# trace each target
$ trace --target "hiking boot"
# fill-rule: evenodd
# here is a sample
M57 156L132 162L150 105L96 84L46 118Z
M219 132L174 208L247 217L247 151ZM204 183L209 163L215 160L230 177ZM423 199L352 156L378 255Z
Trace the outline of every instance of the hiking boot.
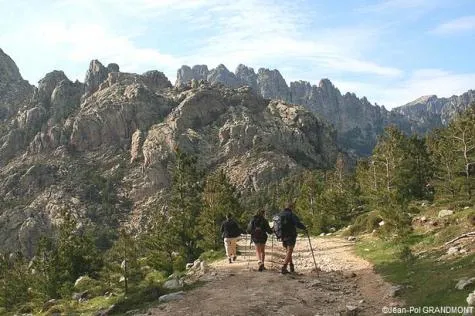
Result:
M288 265L290 266L289 267L290 273L294 273L295 271L293 263L292 263Z
M281 270L281 273L284 274L288 274L291 272L288 271L286 266L283 266Z
M230 264L232 263L232 259L230 258L228 259Z
M258 271L261 272L265 269L264 266L265 265L261 263L260 265L259 263L259 266Z
M233 261L236 261L237 257L238 256L233 256L232 260L233 258Z

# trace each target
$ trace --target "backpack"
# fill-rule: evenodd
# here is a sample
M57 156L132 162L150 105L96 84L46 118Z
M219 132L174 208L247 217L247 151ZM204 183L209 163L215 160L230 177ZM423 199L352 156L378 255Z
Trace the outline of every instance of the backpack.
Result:
M275 215L273 218L273 229L274 233L279 240L290 235L292 231L292 226L293 224L292 219L290 215L283 213L282 213Z
M253 219L251 225L251 238L254 240L262 240L266 239L265 234L266 234L262 226L263 226L262 219Z

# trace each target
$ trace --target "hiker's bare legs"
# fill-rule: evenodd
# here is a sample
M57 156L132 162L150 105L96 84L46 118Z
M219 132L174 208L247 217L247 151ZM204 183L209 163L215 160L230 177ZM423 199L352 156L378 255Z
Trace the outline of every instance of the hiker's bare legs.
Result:
M256 258L258 259L258 263L260 263L260 257L261 259L260 253L259 244L255 244Z
M262 263L264 263L265 257L265 244L260 244L258 245L259 251L259 261Z
M265 255L265 244L255 244L256 250L256 256L259 262L263 264L264 263Z
M261 255L261 261L264 265L265 255L265 244L262 244Z

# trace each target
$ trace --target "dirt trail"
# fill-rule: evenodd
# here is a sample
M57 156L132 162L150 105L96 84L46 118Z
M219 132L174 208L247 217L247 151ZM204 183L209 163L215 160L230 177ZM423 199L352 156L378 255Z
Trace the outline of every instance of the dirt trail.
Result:
M283 276L279 273L284 254L282 246L274 240L274 244L269 240L267 246L266 271L258 273L254 251L244 239L239 242L239 249L241 253L236 262L229 264L225 259L210 265L210 270L202 279L209 281L204 285L186 293L184 299L160 305L149 311L149 315L313 315L347 315L348 306L357 307L359 315L382 315L381 308L398 302L388 296L390 285L384 282L380 276L374 273L371 264L353 254L351 242L335 237L311 238L318 267L322 270L318 274L314 269L314 265L307 238L299 238L294 254L294 262L297 273Z

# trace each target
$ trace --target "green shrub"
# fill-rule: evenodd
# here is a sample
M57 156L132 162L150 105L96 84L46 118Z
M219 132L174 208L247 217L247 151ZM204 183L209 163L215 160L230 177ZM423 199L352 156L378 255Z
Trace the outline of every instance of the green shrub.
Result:
M372 212L365 213L358 216L355 221L351 226L349 230L350 234L354 235L360 233L371 232L379 227L379 222L383 221L382 220L382 219L378 212L376 212L372 211Z
M213 250L209 250L207 251L202 253L199 258L202 260L208 261L215 261L221 259L225 257L225 253L224 250L217 250L219 251Z
M411 263L415 262L416 258L414 254L412 253L411 248L407 245L403 245L399 251L399 252L398 256L401 261L411 264Z

